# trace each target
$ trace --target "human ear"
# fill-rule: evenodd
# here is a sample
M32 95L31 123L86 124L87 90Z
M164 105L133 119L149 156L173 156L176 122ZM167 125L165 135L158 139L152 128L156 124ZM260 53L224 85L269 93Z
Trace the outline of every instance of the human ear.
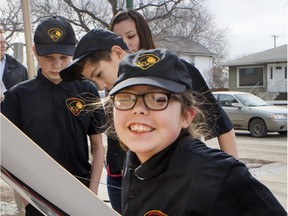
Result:
M186 110L185 110L183 115L182 118L182 128L188 128L195 116L197 112L195 109L188 109Z
M38 56L36 52L35 44L33 44L32 47L32 51L35 57L37 58Z
M121 60L123 59L125 55L123 49L120 47L116 45L115 45L111 48L111 52L116 54L120 61Z

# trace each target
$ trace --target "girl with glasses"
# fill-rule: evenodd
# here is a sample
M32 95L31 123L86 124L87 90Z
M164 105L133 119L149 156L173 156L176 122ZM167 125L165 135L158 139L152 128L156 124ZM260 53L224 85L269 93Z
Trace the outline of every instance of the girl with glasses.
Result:
M109 94L108 102L112 109L110 115L114 122L114 127L118 137L127 151L123 174L122 193L122 215L186 215L211 215L215 216L231 215L235 216L246 215L253 215L285 216L286 212L269 190L252 176L245 165L233 157L219 150L209 148L197 138L206 133L206 129L201 122L205 122L194 96L192 85L187 69L180 59L172 52L162 49L156 49L148 51L141 50L136 54L129 55L122 60L119 67L119 76Z

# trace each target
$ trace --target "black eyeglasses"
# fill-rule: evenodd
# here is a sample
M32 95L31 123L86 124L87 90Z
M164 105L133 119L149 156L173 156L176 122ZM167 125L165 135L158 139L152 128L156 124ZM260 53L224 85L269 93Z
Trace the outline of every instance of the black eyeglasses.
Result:
M111 97L114 107L119 110L128 110L133 109L137 101L137 97L142 97L145 105L149 110L159 111L167 108L169 101L169 100L172 96L173 95L169 93L157 92L151 92L143 94L137 94L125 92L120 92Z

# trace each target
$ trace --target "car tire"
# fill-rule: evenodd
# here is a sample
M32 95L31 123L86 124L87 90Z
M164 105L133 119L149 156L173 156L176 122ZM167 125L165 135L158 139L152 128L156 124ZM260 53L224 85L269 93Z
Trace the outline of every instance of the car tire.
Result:
M254 137L260 138L261 137L265 137L267 134L267 127L265 123L262 119L258 118L254 119L250 122L249 127L250 134Z

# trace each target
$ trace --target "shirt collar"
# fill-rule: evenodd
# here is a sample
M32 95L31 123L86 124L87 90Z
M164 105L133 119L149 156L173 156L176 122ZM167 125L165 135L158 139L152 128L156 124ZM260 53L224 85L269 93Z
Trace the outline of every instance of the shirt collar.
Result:
M135 171L135 175L139 180L143 180L147 179L152 178L159 175L165 171L169 165L170 159L176 148L177 147L178 139L175 142L160 152L153 156L148 160L145 163L141 164L138 158L134 152L128 151L127 156L128 164L128 168L129 170L134 169Z

